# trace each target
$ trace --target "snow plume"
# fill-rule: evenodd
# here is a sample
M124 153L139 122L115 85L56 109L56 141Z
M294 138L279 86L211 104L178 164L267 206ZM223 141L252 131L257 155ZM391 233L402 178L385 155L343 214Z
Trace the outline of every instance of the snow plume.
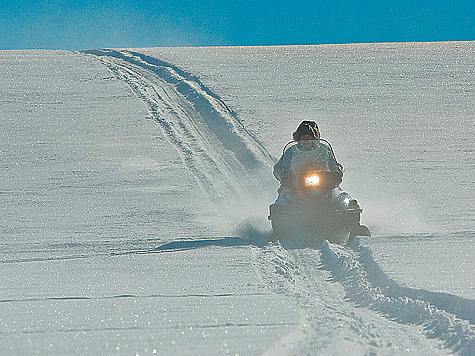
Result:
M363 209L362 219L362 223L368 226L373 235L386 234L394 235L410 233L431 233L434 228L427 223L428 219L423 216L423 212L421 208L421 202L416 201L420 196L408 194L403 187L395 187L387 184L386 179L382 179L372 170L354 175L349 175L344 178L343 187L348 187L348 191L353 192Z
M403 197L399 196L396 200L394 197L381 195L380 188L378 186L378 196L374 197L374 191L368 195L372 194L373 198L369 199L358 199L364 211L362 215L362 223L368 225L373 234L380 234L378 233L391 234L422 233L431 232L431 228L425 219L421 217L421 212L416 202L409 197ZM357 189L361 191L362 187L360 185Z
M236 235L241 237L247 240L251 245L258 246L262 246L266 245L270 238L272 234L272 232L267 224L264 225L263 220L264 222L268 221L258 217L250 217L241 221L238 225L234 232Z

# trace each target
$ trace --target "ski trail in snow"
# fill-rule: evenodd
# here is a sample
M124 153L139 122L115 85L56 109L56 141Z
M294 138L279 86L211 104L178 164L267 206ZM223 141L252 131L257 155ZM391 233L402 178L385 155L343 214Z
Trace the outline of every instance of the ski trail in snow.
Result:
M475 334L473 328L473 302L456 296L400 287L381 272L374 272L379 268L368 254L371 253L356 241L352 247L344 247L324 242L317 250L311 248L288 250L278 245L270 245L265 248L254 248L254 262L262 280L276 293L295 297L302 310L302 321L296 333L291 348L297 348L299 354L311 354L313 349L321 350L323 354L364 354L370 352L396 354L412 351L419 355L450 352L462 355L475 355ZM421 332L426 338L419 339ZM323 332L321 325L325 325ZM334 344L335 339L340 341Z
M147 106L152 118L159 123L163 133L180 154L185 165L195 178L198 184L211 200L218 202L231 192L236 198L249 197L256 193L251 190L254 186L258 192L263 186L253 177L253 173L267 166L275 160L255 137L246 130L237 117L218 96L200 82L198 78L164 61L135 52L103 49L86 51L82 53L94 56L110 69L116 77L125 82L131 89Z

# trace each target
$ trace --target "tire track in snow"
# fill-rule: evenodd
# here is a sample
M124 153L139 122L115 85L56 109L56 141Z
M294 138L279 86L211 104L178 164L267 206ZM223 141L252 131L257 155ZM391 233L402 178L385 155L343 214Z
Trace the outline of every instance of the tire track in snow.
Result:
M301 249L287 250L278 245L270 245L265 248L254 248L254 262L262 280L276 293L295 297L303 312L303 320L299 326L300 336L296 346L302 354L311 354L312 349L318 349L331 354L362 354L370 352L397 353L409 349L419 354L443 353L448 352L463 355L475 355L475 334L473 328L473 301L444 293L438 293L401 287L387 277L370 255L370 251L363 247L357 238L351 247L344 247L324 242L316 249ZM338 344L333 344L335 338L345 340ZM417 338L420 333L425 336L424 342Z
M253 177L253 173L267 166L275 160L255 137L246 130L233 111L214 93L194 76L167 62L137 52L102 49L82 52L93 56L106 66L119 79L125 82L131 89L146 105L152 118L159 123L163 133L180 154L187 169L196 179L197 183L212 201L219 202L231 192L237 199L254 196L253 187L258 191L262 188L260 182Z

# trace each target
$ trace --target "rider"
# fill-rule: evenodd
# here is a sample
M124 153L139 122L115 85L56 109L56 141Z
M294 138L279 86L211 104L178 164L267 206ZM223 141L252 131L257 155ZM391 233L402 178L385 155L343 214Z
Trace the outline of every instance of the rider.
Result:
M278 190L279 196L275 204L279 205L285 200L292 197L293 193L292 186L294 181L292 172L300 172L309 168L316 168L327 171L333 172L336 177L336 182L339 184L343 175L343 166L337 162L329 145L323 141L319 141L320 137L320 133L317 125L315 121L302 121L293 135L293 140L298 143L285 150L277 163L273 166L273 174L280 183L280 186Z

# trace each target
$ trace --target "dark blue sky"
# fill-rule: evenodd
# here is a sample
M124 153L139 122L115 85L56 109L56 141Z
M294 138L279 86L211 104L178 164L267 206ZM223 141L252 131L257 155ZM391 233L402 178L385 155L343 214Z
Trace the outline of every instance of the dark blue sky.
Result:
M222 0L165 0L161 1L101 0L4 0L0 5L0 49L63 49L74 50L107 47L201 46L208 45L275 45L336 43L438 41L475 40L475 0L469 0L318 0L306 1L240 0L229 2Z

